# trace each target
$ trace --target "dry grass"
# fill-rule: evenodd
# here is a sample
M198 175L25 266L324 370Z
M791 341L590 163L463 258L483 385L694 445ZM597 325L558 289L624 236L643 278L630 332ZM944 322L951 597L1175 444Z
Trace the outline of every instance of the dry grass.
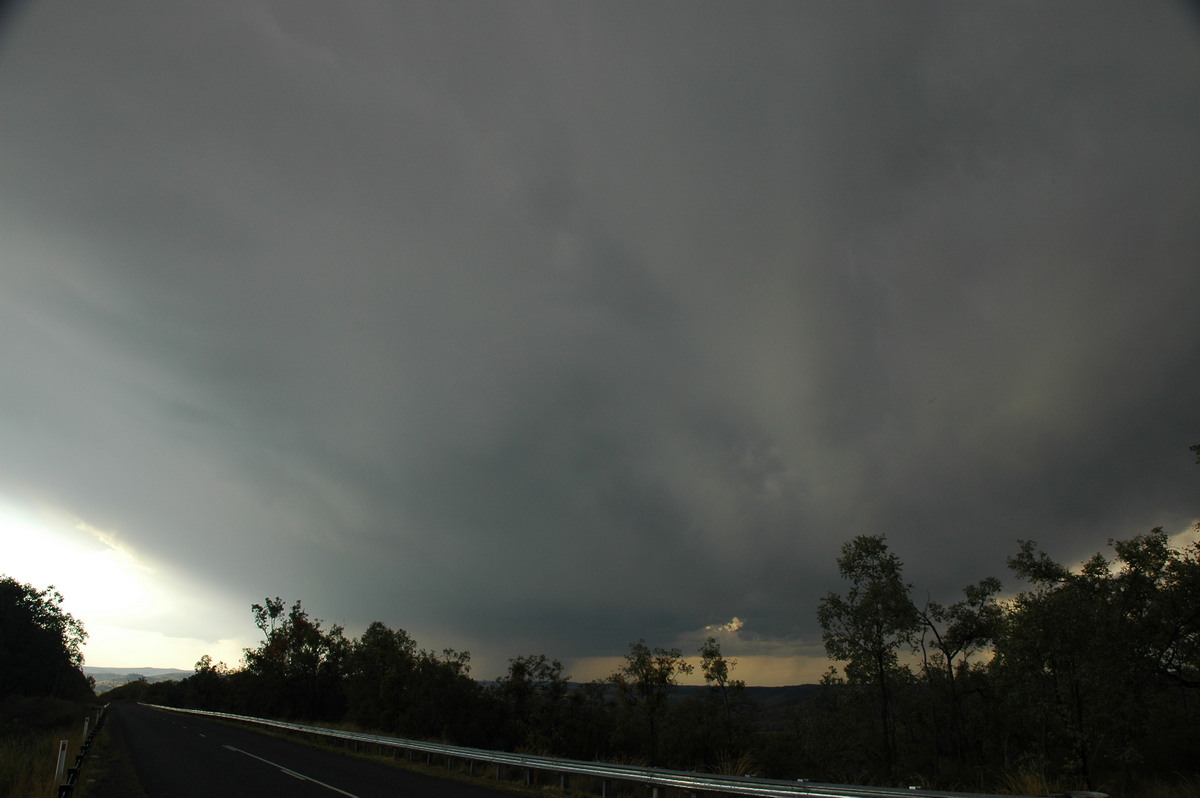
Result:
M1143 781L1135 784L1127 794L1126 798L1200 798L1200 776L1176 774L1175 776Z
M728 776L751 776L757 772L758 766L756 762L748 752L736 756L722 752L718 757L715 770L717 774Z
M1005 794L1025 796L1048 796L1068 789L1061 780L1048 777L1044 770L1030 766L1026 766L1011 770L1007 770L1000 775L998 791Z
M1170 776L1136 781L1131 786L1119 788L1109 784L1099 784L1095 790L1119 798L1200 798L1200 776L1175 774ZM1027 796L1048 796L1072 790L1083 790L1082 786L1062 779L1049 777L1041 770L1029 766L1002 773L995 791L1004 794Z
M83 740L82 730L83 718L95 712L90 706L54 699L21 698L7 701L0 710L0 794L14 798L42 798L56 794L55 772L60 740L68 739L68 756L65 767L73 765Z

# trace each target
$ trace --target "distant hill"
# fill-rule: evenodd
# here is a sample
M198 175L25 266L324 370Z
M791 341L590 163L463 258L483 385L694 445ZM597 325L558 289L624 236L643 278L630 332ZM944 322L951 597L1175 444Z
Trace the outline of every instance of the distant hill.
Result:
M745 686L744 694L748 700L759 708L758 720L761 728L768 730L777 730L786 726L788 721L788 711L820 689L820 685L812 684L769 687L759 686ZM670 700L679 701L698 696L702 696L712 689L706 685L678 685L672 691ZM573 682L569 684L571 689L580 689L583 685Z
M786 723L788 710L819 689L820 685L807 684L801 685L770 687L748 686L744 688L745 696L760 709L759 720L763 727L769 729L778 728ZM676 699L696 695L701 695L712 688L706 686L678 686L673 694Z
M96 683L95 689L98 694L108 690L139 679L144 679L148 682L155 682L175 679L179 680L190 676L193 672L189 670L169 669L149 667L134 668L120 667L93 667L84 665L82 669L86 675L92 676Z

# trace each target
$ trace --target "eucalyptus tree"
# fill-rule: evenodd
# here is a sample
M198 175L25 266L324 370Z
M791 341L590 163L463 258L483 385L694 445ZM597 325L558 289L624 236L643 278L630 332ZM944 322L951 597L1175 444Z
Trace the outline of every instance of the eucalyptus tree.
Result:
M344 663L350 647L341 626L335 624L327 631L322 628L323 620L310 618L298 599L284 617L282 599L267 599L266 605L252 605L256 624L264 634L264 641L256 649L247 649L244 654L247 670L259 678L267 710L291 716L326 719L339 717L344 710L344 697L342 680Z
M544 653L510 658L508 671L496 680L495 691L504 706L515 743L528 751L562 753L564 729L568 710L567 703L569 692L568 676L564 674L564 667L560 661L547 658Z
M876 691L879 726L878 737L885 776L890 780L894 767L896 746L893 713L893 684L901 677L898 651L912 642L920 627L920 616L910 597L911 586L903 580L901 560L888 549L885 537L861 535L845 543L837 560L840 575L851 584L845 595L830 593L820 601L818 615L827 654L831 659L843 662L847 681L851 684L871 685Z
M1018 729L1013 739L1031 739L1037 746L1034 753L1050 768L1076 774L1090 787L1101 773L1128 772L1161 746L1156 730L1177 723L1184 727L1196 723L1195 698L1187 695L1200 685L1200 542L1181 550L1172 548L1162 528L1124 541L1109 541L1117 556L1111 560L1097 552L1076 570L1057 563L1030 541L1022 541L1017 555L1009 559L1009 567L1032 586L1013 599L1004 634L997 639L995 669L1011 700L1022 703L1009 716L1018 719L1031 708L1038 722L1025 735ZM1146 707L1156 701L1162 712L1153 719ZM1159 702L1171 690L1184 700Z
M744 753L748 743L750 715L755 706L745 697L745 681L731 677L738 661L724 657L719 640L709 635L699 650L701 657L701 670L709 690L709 698L718 704L725 756L732 757Z
M647 754L652 765L658 762L660 732L668 707L668 700L680 676L692 673L695 668L684 659L679 649L649 648L643 639L631 645L623 666L608 678L610 683L615 686L619 701L630 713L644 721L647 743Z
M947 699L946 712L956 754L961 759L966 757L968 733L962 718L962 688L960 682L972 675L972 657L987 649L1000 631L1004 618L1004 609L997 598L1003 584L996 577L987 577L963 589L964 598L948 606L929 601L919 613L921 624L919 644L926 683L935 693L943 681ZM934 741L936 752L941 750L940 723L934 723Z

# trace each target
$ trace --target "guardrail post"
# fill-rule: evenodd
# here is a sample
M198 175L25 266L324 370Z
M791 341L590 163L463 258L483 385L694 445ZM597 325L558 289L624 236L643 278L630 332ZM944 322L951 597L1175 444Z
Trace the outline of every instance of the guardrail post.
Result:
M560 790L565 794L568 790L569 777L567 773L563 772L560 775Z
M601 789L601 798L610 798L612 783L611 779L606 778L602 780Z

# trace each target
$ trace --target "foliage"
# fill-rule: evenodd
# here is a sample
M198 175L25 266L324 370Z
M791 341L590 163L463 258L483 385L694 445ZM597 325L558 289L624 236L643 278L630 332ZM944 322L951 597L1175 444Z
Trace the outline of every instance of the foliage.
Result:
M695 668L684 659L679 649L649 648L643 639L631 645L623 666L609 678L616 689L618 698L632 724L628 730L632 739L641 738L643 749L651 764L658 763L659 739L667 708L667 701L680 676L692 673Z
M405 695L413 686L418 652L416 643L404 629L393 630L377 620L371 624L352 648L346 662L346 689L349 705L348 718L364 727L398 731L402 726L402 709L405 704Z
M53 696L75 700L83 700L92 696L91 684L81 671L83 659L81 650L87 634L82 624L62 608L64 598L53 586L40 590L27 583L21 583L8 576L0 576L0 638L3 642L4 652L0 659L0 698L13 695L40 696Z
M1000 581L991 576L965 588L960 599L947 605L930 600L911 613L900 565L881 538L859 537L844 546L838 567L851 586L845 595L826 596L818 610L829 655L846 663L843 673L830 669L821 691L791 713L792 765L821 780L885 783L914 783L970 790L1004 789L1034 782L1131 793L1169 772L1194 773L1200 750L1195 733L1200 711L1200 543L1174 550L1162 529L1111 542L1112 556L1097 553L1074 570L1054 560L1032 542L1022 540L1007 565L1029 588L1002 602Z
M874 686L876 692L879 722L878 739L884 778L891 779L897 742L893 713L895 681L900 678L899 650L912 641L919 627L919 615L909 596L910 586L903 581L902 565L898 557L889 552L884 535L876 536L858 536L844 545L837 561L839 574L851 583L846 595L831 593L821 600L818 615L827 654L832 659L846 662L845 671L850 683Z
M508 672L496 680L496 694L504 709L508 727L506 735L515 749L538 753L547 753L563 750L567 743L566 731L569 725L570 687L561 662L549 659L542 654L515 657L510 660Z
M964 588L964 598L948 606L929 600L920 612L921 634L918 643L921 656L921 671L928 693L922 707L924 717L929 720L927 733L933 749L928 754L930 768L939 778L947 761L978 766L983 763L977 753L978 731L965 720L965 703L981 673L973 664L972 657L990 647L1002 626L1005 611L996 599L1002 585L998 578L988 577Z
M266 638L258 648L245 650L246 670L261 677L262 688L258 693L260 710L270 714L328 720L341 717L345 709L342 680L343 663L349 652L349 645L343 635L343 628L336 625L326 632L320 619L311 619L298 600L284 617L282 599L266 599L266 605L252 605L256 623Z
M699 650L701 657L701 670L708 688L706 695L701 700L701 721L697 728L701 732L704 743L701 753L703 761L713 770L726 773L747 768L754 759L750 753L754 743L755 708L745 694L745 682L731 675L737 664L736 660L726 658L717 639L709 635Z
M1026 757L1047 767L1078 777L1090 788L1102 772L1117 772L1128 781L1152 752L1146 743L1154 725L1184 721L1168 703L1154 716L1148 710L1164 696L1200 687L1197 641L1200 636L1200 542L1183 551L1171 550L1165 533L1159 528L1124 541L1109 541L1117 556L1111 561L1098 552L1075 573L1051 559L1031 542L1022 540L1018 554L1009 560L1010 568L1032 585L1011 602L1004 635L997 640L995 670L997 677L1034 708L1034 725L1025 727Z

